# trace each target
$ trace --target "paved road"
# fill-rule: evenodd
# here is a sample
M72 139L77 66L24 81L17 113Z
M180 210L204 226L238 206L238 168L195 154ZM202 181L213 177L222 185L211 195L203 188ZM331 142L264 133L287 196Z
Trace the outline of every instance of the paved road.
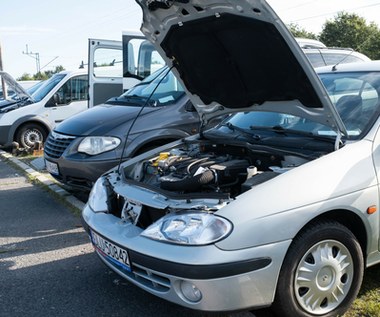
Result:
M204 316L204 314L190 310L171 304L145 292L125 281L102 264L93 252L87 236L81 226L80 221L67 206L41 187L28 183L23 176L0 157L0 317L35 316L139 316ZM249 312L229 315L234 317L255 316Z

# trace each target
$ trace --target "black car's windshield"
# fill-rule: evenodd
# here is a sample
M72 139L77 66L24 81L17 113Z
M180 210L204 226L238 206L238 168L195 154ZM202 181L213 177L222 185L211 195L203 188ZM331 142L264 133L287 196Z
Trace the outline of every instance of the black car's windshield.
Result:
M177 102L185 93L183 88L171 71L169 72L167 67L163 67L151 75L146 78L140 83L120 96L115 100L120 102L125 101L129 104L135 100L139 99L142 100L147 100L150 96L150 105L158 106L167 105L173 104ZM108 103L114 103L112 101Z
M42 83L40 87L32 94L33 99L37 102L42 100L66 75L64 74L55 74L49 79Z
M332 102L336 107L340 116L344 123L348 132L348 139L359 139L370 129L378 116L380 108L380 76L379 72L349 72L345 73L334 73L318 74L326 88Z

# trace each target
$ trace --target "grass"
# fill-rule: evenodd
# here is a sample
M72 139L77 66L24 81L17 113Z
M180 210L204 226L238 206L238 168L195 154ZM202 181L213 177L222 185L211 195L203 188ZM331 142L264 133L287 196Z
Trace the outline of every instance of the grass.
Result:
M354 302L350 309L343 317L380 317L380 265L376 265L366 270L365 273L363 283L361 289L357 298Z

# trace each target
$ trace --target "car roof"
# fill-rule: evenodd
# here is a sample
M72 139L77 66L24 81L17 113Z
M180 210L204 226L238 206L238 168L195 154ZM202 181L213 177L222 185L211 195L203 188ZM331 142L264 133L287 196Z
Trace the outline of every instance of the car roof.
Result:
M311 48L326 48L326 45L323 43L317 40L305 38L301 38L297 37L295 38L297 42L300 46L302 48L306 48L304 49Z
M356 56L364 61L370 61L370 58L369 58L365 55L359 52L349 48L330 47L327 47L323 48L303 48L304 53L313 53L332 54L344 54Z
M343 72L349 72L354 71L352 72L361 71L380 71L380 60L374 60L376 61L371 61L352 63L341 64L332 66L333 65L315 68L315 69L317 73L336 72L336 71Z

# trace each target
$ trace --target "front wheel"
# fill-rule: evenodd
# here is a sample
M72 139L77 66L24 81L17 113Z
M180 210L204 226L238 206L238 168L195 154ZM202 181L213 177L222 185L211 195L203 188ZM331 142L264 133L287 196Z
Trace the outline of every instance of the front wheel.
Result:
M359 243L353 233L344 226L336 222L330 221L313 225L296 237L292 244L284 261L280 275L275 300L273 307L278 316L301 317L321 316L328 317L342 315L350 306L357 295L360 288L363 276L364 266L363 254Z
M28 149L33 148L35 143L39 141L43 143L45 142L47 135L46 130L41 126L37 124L33 123L27 123L20 127L16 135L16 140L22 148Z

